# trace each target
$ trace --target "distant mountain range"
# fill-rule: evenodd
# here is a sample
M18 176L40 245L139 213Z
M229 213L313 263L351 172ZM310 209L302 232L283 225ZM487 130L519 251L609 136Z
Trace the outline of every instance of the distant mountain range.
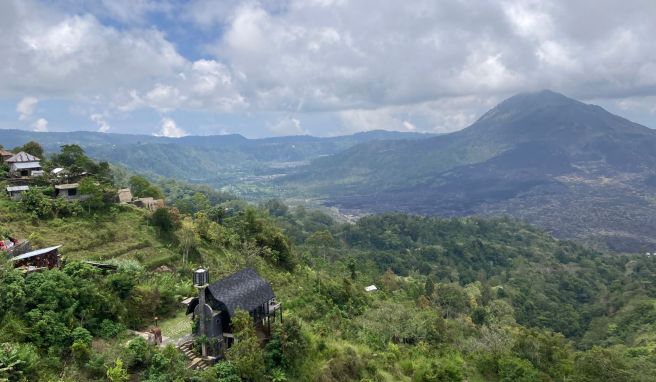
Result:
M356 215L375 212L396 211L445 216L480 215L509 215L543 227L561 238L577 238L621 251L656 251L656 131L611 114L599 106L588 105L549 90L513 96L486 113L468 128L451 134L437 135L376 131L331 138L300 136L260 139L250 139L237 135L172 138L139 135L107 134L88 132L56 133L38 133L19 130L0 130L0 144L10 148L32 140L40 141L49 152L65 143L79 143L93 157L121 165L142 173L208 184L253 199L277 196L314 200Z
M633 251L656 251L656 131L614 115L598 106L585 104L551 91L544 91L511 97L486 113L472 125L456 133L419 140L366 142L329 157L319 158L293 175L283 179L285 187L323 198L326 204L361 212L398 211L448 216L461 215L510 215L541 226L561 237L576 238L605 243L611 249Z
M34 132L22 130L0 130L0 144L9 149L33 140L42 144L46 151L55 152L64 144L77 144L83 147L90 156L146 174L202 183L234 192L246 198L276 197L282 191L272 185L270 180L287 174L295 167L306 164L319 157L332 155L361 143L380 140L422 139L434 135L377 130L344 136L323 138L308 136L293 136L259 139L249 139L240 135L192 136L174 138L140 135L102 133L82 131L78 132Z

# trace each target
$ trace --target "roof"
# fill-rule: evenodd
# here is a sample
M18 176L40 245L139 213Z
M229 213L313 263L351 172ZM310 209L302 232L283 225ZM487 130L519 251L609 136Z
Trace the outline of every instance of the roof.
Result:
M29 186L25 185L21 185L23 186L10 186L6 188L7 192L25 191L29 190Z
M227 309L230 316L234 315L236 309L240 308L249 312L276 297L269 283L259 276L256 271L251 268L246 268L214 283L210 285L207 289L215 299L224 304Z
M57 174L65 170L64 168L59 167L54 169L50 173Z
M65 184L55 185L55 189L63 190L66 189L74 189L79 187L79 184L77 183L74 183L70 184Z
M370 285L366 287L365 286L365 291L370 292L378 290L376 289L378 288L374 285Z
M3 157L13 157L15 154L9 151L8 151L1 149L0 150L0 156Z
M16 261L25 259L44 254L55 250L61 247L61 245L57 245L59 246L50 247L28 252L24 254L11 258L12 261Z
M7 158L7 162L11 163L28 162L37 162L41 160L39 158L25 152L22 151L8 159Z
M13 168L18 169L24 169L39 168L41 167L39 162L37 162L31 161L33 162L16 162L12 163Z

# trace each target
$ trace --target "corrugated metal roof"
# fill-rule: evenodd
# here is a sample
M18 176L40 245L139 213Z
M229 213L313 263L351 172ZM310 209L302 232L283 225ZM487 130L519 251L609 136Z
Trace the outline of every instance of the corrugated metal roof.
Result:
M19 153L8 159L7 158L7 162L11 163L28 162L37 162L41 160L39 158L25 152L19 152Z
M16 261L40 255L50 252L57 249L61 247L61 245L57 245L59 246L50 247L37 250L33 251L11 258L12 261Z
M4 150L0 149L0 156L5 157L13 157L15 154L9 151Z
M65 190L63 189L74 189L79 187L79 185L78 183L74 183L72 184L65 184L57 185L56 184L55 189Z
M39 162L19 162L15 163L12 163L12 167L19 170L24 169L39 168L41 167Z
M276 297L268 282L261 278L253 268L246 268L210 285L207 289L214 298L225 305L231 317L237 308L243 309L249 312Z
M25 191L29 190L29 186L25 185L21 185L23 186L10 186L6 188L7 192Z

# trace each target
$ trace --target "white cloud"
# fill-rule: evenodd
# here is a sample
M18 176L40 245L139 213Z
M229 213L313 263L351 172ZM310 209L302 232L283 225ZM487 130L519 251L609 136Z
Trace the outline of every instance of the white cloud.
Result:
M25 120L29 118L33 113L35 108L38 103L38 99L34 97L29 97L29 96L21 99L16 106L16 110L19 114L19 120Z
M267 128L276 135L304 135L309 133L302 128L300 120L296 118L287 116L276 121L277 122L267 124Z
M248 118L256 114L295 115L260 127L271 131L317 131L303 115L327 111L344 126L327 126L323 135L376 128L407 129L410 124L420 131L452 131L466 126L485 110L489 103L521 91L550 88L584 100L594 98L622 99L656 96L656 23L652 22L656 7L654 0L632 0L629 5L608 0L573 2L569 1L509 0L490 2L451 0L379 1L303 0L215 1L123 0L63 1L9 0L0 3L0 99L14 99L23 97L92 104L87 110L106 110L117 118L141 109L155 109L158 116L175 111L198 111ZM22 119L31 121L35 109L26 104L26 114L15 108ZM184 121L191 134L199 129Z
M159 136L177 138L182 137L188 134L181 128L177 127L176 123L173 119L165 117L161 121L161 129L154 135Z
M34 131L39 132L47 132L48 130L48 122L47 120L43 118L39 118L32 124Z
M91 115L90 116L91 121L92 121L97 124L98 128L98 132L100 132L105 133L109 131L111 127L107 121L104 115L96 113Z

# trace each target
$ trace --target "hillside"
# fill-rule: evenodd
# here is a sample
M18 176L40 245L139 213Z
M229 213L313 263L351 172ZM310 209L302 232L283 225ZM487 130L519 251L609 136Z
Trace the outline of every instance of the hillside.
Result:
M2 199L0 203L0 233L32 238L39 245L64 244L65 267L24 276L3 264L0 268L0 378L42 380L101 381L111 371L122 370L134 380L161 381L259 381L276 378L292 381L535 381L594 380L647 381L655 370L653 323L656 316L656 291L650 281L656 274L656 261L647 256L609 256L554 239L540 231L508 220L426 218L396 214L366 217L354 225L337 223L319 211L291 209L274 200L258 208L233 201L210 207L193 217L181 216L181 227L166 233L147 212L127 205L64 218L34 220L21 203ZM135 339L125 328L144 330L159 315L164 337L178 338L192 328L178 301L192 294L191 271L200 265L208 267L213 280L250 265L268 280L285 308L285 325L274 326L276 334L265 348L253 347L245 353L229 353L229 361L204 371L187 370L184 356L171 347L158 348ZM86 259L102 260L120 266L116 272L99 272L77 261ZM197 234L187 263L183 263L184 235L189 228ZM214 206L228 212L218 223L208 220ZM377 284L378 292L364 293L364 286ZM16 362L7 375L6 362Z
M92 157L98 160L104 160L153 177L162 177L201 183L234 192L243 197L254 198L271 197L280 193L269 180L287 174L293 168L320 157L334 154L357 144L376 140L403 139L423 139L432 135L381 131L377 131L327 138L300 136L258 139L248 139L240 135L194 136L171 138L153 136L87 132L33 132L21 130L0 130L0 145L11 148L33 141L39 141L47 152L56 152L63 144L78 144Z
M612 114L597 106L585 104L550 91L516 95L495 107L470 126L458 132L423 140L370 142L361 144L329 157L318 158L292 175L280 180L280 184L294 193L318 197L326 204L357 212L399 211L442 216L487 215L510 215L545 228L559 237L583 239L593 243L602 243L611 249L619 251L648 251L656 246L656 220L651 213L655 194L654 181L656 158L656 132Z

